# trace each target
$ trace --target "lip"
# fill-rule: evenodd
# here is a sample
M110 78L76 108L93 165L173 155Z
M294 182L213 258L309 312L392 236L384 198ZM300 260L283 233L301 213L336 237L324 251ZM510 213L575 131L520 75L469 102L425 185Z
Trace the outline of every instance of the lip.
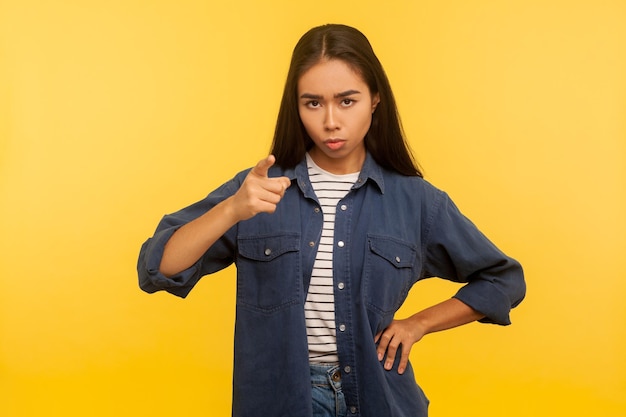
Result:
M347 142L343 139L335 138L330 138L326 140L325 139L324 143L329 149L333 150L337 150L343 147L344 143Z
M331 143L338 143L347 141L345 139L337 138L331 138L324 140L325 145L326 144Z

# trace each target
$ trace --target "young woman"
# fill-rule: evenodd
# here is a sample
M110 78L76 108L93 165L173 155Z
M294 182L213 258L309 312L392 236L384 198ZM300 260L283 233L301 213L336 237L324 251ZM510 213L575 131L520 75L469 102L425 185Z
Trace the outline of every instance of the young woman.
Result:
M204 200L163 218L154 235L142 245L138 265L140 287L147 292L164 290L184 298L200 278L236 263L237 273L233 416L351 416L378 417L427 416L428 401L416 383L408 357L412 346L426 334L477 321L509 325L509 311L524 298L525 284L520 264L497 249L456 207L446 194L426 182L412 157L403 134L390 84L366 37L354 28L341 25L326 25L311 29L302 37L294 49L277 123L271 155L209 194ZM394 317L414 283L422 279L435 276L465 284L453 297L402 320Z

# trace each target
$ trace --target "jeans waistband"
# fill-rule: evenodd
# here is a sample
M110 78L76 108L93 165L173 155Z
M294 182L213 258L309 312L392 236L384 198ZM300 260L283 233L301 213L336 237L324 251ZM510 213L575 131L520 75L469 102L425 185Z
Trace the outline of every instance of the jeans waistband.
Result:
M310 364L311 381L313 385L322 386L326 386L331 387L335 390L341 390L341 377L340 366L335 364Z

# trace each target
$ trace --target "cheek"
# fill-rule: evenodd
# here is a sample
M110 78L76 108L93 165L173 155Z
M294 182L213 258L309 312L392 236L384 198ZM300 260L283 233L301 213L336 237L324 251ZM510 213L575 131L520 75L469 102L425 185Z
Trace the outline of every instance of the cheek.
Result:
M363 116L359 121L360 130L367 132L369 129L371 125L372 121L372 117L371 113L368 112L363 114Z

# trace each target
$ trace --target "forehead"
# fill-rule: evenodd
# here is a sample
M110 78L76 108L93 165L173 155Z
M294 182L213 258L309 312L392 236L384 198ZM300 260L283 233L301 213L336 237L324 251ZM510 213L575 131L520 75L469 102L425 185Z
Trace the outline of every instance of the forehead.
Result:
M344 61L337 59L321 60L302 74L298 81L298 93L309 92L321 92L326 91L331 93L353 89L360 91L364 93L369 93L368 87L360 73L354 69Z

